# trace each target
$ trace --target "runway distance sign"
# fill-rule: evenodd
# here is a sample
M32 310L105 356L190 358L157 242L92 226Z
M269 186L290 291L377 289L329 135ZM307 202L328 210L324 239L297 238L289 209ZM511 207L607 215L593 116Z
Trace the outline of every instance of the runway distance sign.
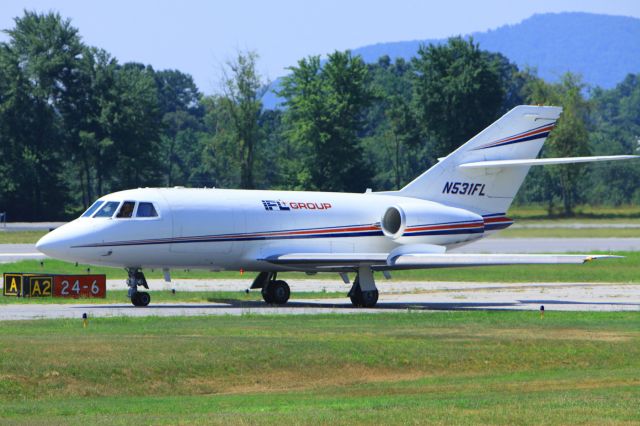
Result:
M55 275L53 278L53 297L74 298L106 298L106 275Z

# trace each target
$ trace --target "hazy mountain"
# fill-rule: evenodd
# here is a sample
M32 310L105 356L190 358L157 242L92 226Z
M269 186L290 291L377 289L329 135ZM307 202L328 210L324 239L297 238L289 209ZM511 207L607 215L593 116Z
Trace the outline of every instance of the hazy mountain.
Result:
M479 32L470 34L482 49L502 53L521 68L528 67L536 68L539 76L548 81L555 81L564 73L568 71L581 74L585 82L591 85L611 88L621 81L627 74L640 72L640 19L628 17L581 13L535 14L516 25L507 25L485 32ZM353 49L352 53L361 55L366 62L373 62L385 54L393 58L402 57L407 59L415 55L421 43L443 43L445 39L436 40L419 40L376 44ZM263 99L267 108L273 107L278 101L276 96L269 93ZM277 80L273 86L277 86Z
M501 53L522 68L528 66L537 68L539 76L549 81L553 81L567 71L580 73L587 83L607 88L613 87L629 73L640 73L640 19L627 17L580 13L561 13L557 14L537 14L515 25L505 25L494 30L470 34L482 49ZM415 55L420 43L440 43L445 40L419 40L403 42L384 43L353 49L353 54L360 54L368 62L374 61L386 53L393 58L398 57L409 58Z

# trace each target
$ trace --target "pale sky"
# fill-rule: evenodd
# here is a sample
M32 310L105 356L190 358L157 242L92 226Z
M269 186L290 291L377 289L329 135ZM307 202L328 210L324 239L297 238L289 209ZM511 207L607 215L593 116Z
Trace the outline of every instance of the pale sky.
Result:
M223 1L189 0L174 1L158 0L117 0L101 1L79 0L25 0L4 2L0 11L0 29L13 27L13 18L22 14L24 9L42 12L53 10L70 19L87 44L104 48L121 62L134 61L150 64L156 69L177 69L193 75L199 88L206 93L217 91L221 64L232 57L237 50L255 49L260 56L259 69L264 77L272 80L286 73L285 68L294 64L303 57L383 42L437 38L492 29L505 24L515 24L535 13L576 11L640 17L640 0L488 0L477 1L355 0L323 0L312 2L300 0L227 0ZM0 34L0 41L7 41L7 34Z

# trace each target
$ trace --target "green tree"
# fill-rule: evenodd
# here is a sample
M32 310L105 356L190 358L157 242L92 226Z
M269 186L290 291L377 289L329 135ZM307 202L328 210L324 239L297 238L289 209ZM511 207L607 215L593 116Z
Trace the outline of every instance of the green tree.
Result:
M368 160L375 172L373 179L374 187L388 189L401 187L421 171L424 165L423 156L422 141L412 105L413 84L411 63L399 58L393 63L388 56L383 56L374 64L367 65L371 76L369 86L374 97L365 117L363 142Z
M3 176L11 181L2 186L9 191L1 195L12 216L30 220L63 217L66 198L66 189L62 178L69 136L64 127L64 112L77 78L75 72L81 59L82 47L78 31L56 13L39 14L34 12L25 12L24 16L15 19L15 28L5 31L10 39L0 45L0 80L3 80L0 110L0 129L3 135L3 163L10 165L4 167Z
M555 128L550 135L545 145L544 156L559 157L584 156L590 155L589 140L586 124L589 116L590 106L583 96L584 85L576 74L566 73L559 84L548 84L541 80L534 80L530 89L530 102L536 104L559 105L563 107L563 112ZM549 174L550 179L546 179L546 184L555 183L554 190L547 199L549 214L553 213L553 195L561 197L564 216L572 216L575 205L582 199L583 189L580 184L586 181L587 168L582 165L561 165L547 168L544 172Z
M593 92L591 98L593 105L591 112L590 131L590 140L594 155L627 154L638 154L640 150L640 74L630 74L613 89L607 90L596 88ZM640 188L637 184L640 180L640 163L636 161L626 161L613 164L590 167L591 173L591 181L589 195L590 199L597 203L605 203L611 205L620 205L624 203L640 204Z
M264 85L256 69L256 63L259 56L254 52L240 52L235 59L226 63L225 75L223 79L224 95L222 99L222 105L226 110L230 119L230 126L239 149L241 172L240 188L255 188L254 169L254 156L260 137L260 129L258 124L262 108L261 98L264 92Z
M448 39L447 44L420 46L417 57L413 61L415 69L415 106L418 118L424 133L431 136L431 162L441 156L446 155L480 131L496 119L502 106L505 92L500 74L500 62L493 57L484 53L472 39L466 40L459 37Z
M140 64L132 63L127 63L117 69L113 89L116 102L108 104L103 112L109 125L109 135L114 145L114 149L117 155L117 160L112 166L112 172L110 190L116 190L134 188L144 185L151 186L160 184L162 180L162 159L158 154L160 150L160 140L161 118L158 106L157 86L155 82L153 69Z
M165 70L155 72L154 76L157 87L159 107L162 123L161 139L165 158L165 182L168 186L189 184L190 169L193 167L200 150L198 144L198 135L202 127L203 109L200 102L202 96L195 84L192 77L177 70Z
M362 191L369 182L371 174L365 162L359 135L364 126L363 121L365 110L371 103L372 94L368 84L369 77L367 67L359 56L353 57L350 52L336 52L328 56L327 62L322 67L318 55L300 60L297 67L290 68L291 74L283 79L280 95L286 99L286 108L285 117L287 129L286 134L293 143L299 157L303 158L303 164L298 165L295 177L296 187L334 191Z

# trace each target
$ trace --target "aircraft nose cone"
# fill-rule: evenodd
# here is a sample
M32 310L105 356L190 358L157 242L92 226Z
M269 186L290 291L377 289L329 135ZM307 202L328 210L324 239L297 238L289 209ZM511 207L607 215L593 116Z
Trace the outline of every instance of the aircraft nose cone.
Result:
M50 257L56 257L65 252L68 247L65 241L61 237L57 236L55 232L51 232L40 238L36 245L36 249L42 253Z

